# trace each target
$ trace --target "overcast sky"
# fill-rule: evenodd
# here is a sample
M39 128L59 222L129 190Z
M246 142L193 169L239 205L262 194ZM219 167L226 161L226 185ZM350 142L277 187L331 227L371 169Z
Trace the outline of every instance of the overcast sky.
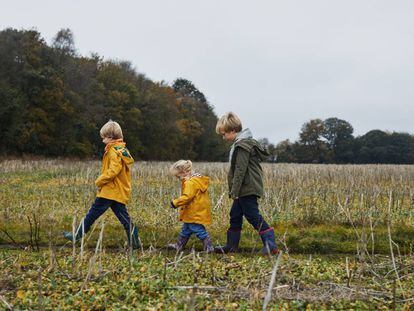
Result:
M372 129L409 132L414 135L414 1L350 0L272 0L268 1L214 0L187 0L105 1L101 0L41 1L0 0L0 28L37 29L49 44L60 28L69 28L74 32L77 51L84 56L96 52L107 59L130 60L137 70L153 80L171 83L179 76L192 81L206 96L218 115L231 111L238 113L245 127L249 127L256 137L267 137L275 143L287 138L296 140L302 124L314 118L338 117L352 123L356 135L361 135Z

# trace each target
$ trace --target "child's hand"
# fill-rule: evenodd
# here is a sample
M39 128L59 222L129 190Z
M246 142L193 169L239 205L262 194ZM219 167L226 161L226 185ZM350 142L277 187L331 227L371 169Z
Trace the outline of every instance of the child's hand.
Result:
M228 194L230 195L228 195L230 199L236 200L239 198L235 196L231 193Z
M177 208L173 203L173 201L171 201L170 204L170 208L176 209Z

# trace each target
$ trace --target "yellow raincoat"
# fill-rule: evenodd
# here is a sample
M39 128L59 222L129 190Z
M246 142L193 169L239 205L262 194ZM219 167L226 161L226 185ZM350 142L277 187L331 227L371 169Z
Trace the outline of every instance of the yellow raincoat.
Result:
M132 165L134 161L125 145L125 143L121 141L115 141L117 142L107 144L103 158L101 172L100 176L96 179L95 183L98 188L97 197L109 199L122 203L126 205L129 201L131 190L131 173Z
M208 192L209 178L208 176L194 175L187 180L182 181L181 197L173 200L173 205L180 209L179 220L185 223L194 223L206 225L211 224L211 206Z

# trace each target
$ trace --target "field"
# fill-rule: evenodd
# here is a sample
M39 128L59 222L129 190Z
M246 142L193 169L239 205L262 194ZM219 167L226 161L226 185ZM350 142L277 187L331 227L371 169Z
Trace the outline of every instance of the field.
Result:
M175 241L180 228L176 212L168 207L170 200L179 193L179 182L168 175L169 163L137 162L133 174L134 186L132 199L128 207L134 223L138 225L143 248L138 251L128 250L123 229L111 212L105 214L81 243L75 245L62 239L62 230L70 231L84 216L95 197L94 179L98 176L100 163L95 161L41 160L2 160L0 164L0 306L4 309L41 309L84 310L88 309L199 310L260 310L264 306L273 310L390 309L410 310L414 308L414 166L367 165L363 166L264 164L266 194L260 201L262 213L275 229L282 255L277 257L259 256L261 242L256 232L245 222L241 242L242 253L228 255L204 254L199 242L193 237L183 254L167 251L164 245ZM226 163L195 163L196 170L211 177L210 192L213 209L213 223L208 229L215 245L223 244L231 201L227 198Z

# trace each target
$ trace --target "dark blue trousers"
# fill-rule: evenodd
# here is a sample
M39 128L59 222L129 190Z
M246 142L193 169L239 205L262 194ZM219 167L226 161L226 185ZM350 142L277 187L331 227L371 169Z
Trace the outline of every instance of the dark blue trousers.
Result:
M239 231L242 229L243 219L243 215L247 220L256 230L260 232L266 230L270 228L267 222L263 218L259 211L257 199L257 196L252 195L252 196L239 197L239 198L234 200L230 212L230 226L229 231Z
M116 201L97 197L88 212L84 219L84 232L86 233L90 228L95 221L109 208L111 208L113 212L116 216L123 226L128 236L131 234L131 229L132 223L130 217L128 213L125 205ZM81 234L83 232L78 232ZM82 228L79 229L82 230Z

